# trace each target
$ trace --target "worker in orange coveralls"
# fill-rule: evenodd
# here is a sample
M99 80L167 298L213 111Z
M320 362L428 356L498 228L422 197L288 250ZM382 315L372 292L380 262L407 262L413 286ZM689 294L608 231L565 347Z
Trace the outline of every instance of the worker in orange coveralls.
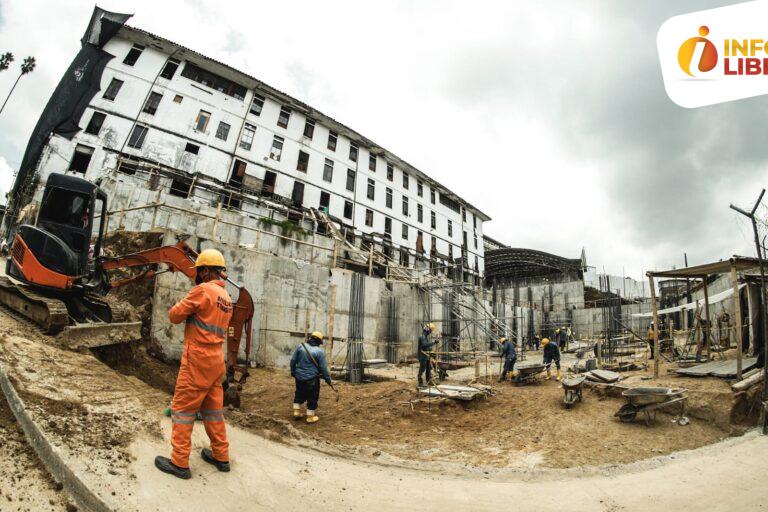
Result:
M171 458L159 456L155 457L155 466L162 471L183 479L190 479L189 458L191 450L191 437L196 415L200 412L212 449L204 448L201 453L203 460L213 465L220 471L226 472L230 470L227 438L223 414L223 395L222 380L225 370L223 345L233 310L231 299L225 288L225 262L222 254L213 248L201 251L196 261L196 286L191 289L187 296L169 310L169 320L175 324L185 322L184 350L171 404L172 434L171 440L172 450Z

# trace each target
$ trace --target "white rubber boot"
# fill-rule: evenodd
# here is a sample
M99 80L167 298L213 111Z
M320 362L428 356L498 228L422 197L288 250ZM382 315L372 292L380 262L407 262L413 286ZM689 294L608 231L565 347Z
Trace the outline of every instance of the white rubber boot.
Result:
M302 415L301 409L301 405L296 403L293 403L293 417L296 418L300 418Z
M306 414L306 422L309 423L314 423L318 421L319 421L319 417L316 415L314 410L311 410L307 409Z

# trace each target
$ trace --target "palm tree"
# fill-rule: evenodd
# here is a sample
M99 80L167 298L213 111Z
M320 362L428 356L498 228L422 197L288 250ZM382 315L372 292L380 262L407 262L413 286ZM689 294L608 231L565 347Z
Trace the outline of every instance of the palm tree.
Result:
M14 56L11 52L7 52L1 55L0 56L0 71L3 71L7 69L14 60Z
M30 56L25 58L20 67L21 71L8 95L0 109L1 114L9 99L16 87L21 77L32 72L37 64L34 57ZM7 68L13 58L12 54L6 53L0 57L0 70ZM8 56L10 56L10 61L8 60ZM5 64L5 68L1 67Z

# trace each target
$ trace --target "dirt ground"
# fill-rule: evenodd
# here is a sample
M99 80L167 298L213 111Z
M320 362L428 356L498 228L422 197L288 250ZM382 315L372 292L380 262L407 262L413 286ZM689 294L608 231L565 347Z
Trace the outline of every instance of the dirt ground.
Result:
M585 388L584 402L567 411L562 404L563 389L553 380L530 386L495 385L496 394L485 399L469 403L446 400L419 401L413 382L387 381L354 386L343 382L337 384L341 398L336 404L332 391L323 385L319 411L321 422L311 425L290 418L294 383L286 370L255 370L244 391L242 412L230 411L230 418L235 424L275 439L287 441L310 438L348 450L377 457L384 454L406 460L447 462L480 467L544 467L561 468L625 463L706 445L742 432L741 428L731 426L728 421L732 401L727 383L712 379L666 378L662 380L676 387L691 389L690 425L680 426L671 421L671 416L659 414L656 422L649 427L642 423L623 424L612 416L625 401ZM629 382L638 381L633 385L650 385L639 371Z
M66 511L68 502L66 494L41 465L37 456L27 442L5 399L0 396L0 463L0 511Z

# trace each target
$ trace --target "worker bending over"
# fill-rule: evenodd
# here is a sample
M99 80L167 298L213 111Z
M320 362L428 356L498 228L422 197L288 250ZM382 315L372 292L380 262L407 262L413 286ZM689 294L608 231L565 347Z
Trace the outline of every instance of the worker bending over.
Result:
M560 352L556 342L552 342L547 338L542 339L543 353L543 363L546 367L547 379L551 379L551 365L554 361L557 370L556 381L561 381Z
M423 331L418 340L418 358L419 362L418 381L418 386L421 387L424 385L423 376L426 372L426 381L429 385L431 381L431 367L430 358L428 353L437 342L429 339L430 334L436 329L435 325L433 323L425 324Z
M171 440L172 448L171 459L160 456L155 457L155 466L162 471L183 479L190 479L189 458L191 448L191 437L196 415L200 412L212 449L204 448L201 453L203 460L213 465L220 471L229 472L229 445L226 434L223 413L223 395L222 380L225 370L223 345L233 310L231 299L225 288L225 263L223 255L215 249L205 249L198 255L196 262L196 284L183 299L169 310L169 321L174 324L185 322L184 349L171 406L172 430Z
M505 381L508 372L513 372L516 359L516 344L504 337L500 338L501 348L501 356L503 359L503 368L498 380L500 382Z
M323 334L316 331L311 334L307 343L301 343L293 353L290 362L291 375L295 380L295 392L293 404L293 414L294 418L302 417L301 406L305 403L307 404L306 415L306 423L316 423L320 419L316 414L320 393L320 380L321 376L329 386L332 386L331 376L327 368L325 351L321 348L323 341Z

